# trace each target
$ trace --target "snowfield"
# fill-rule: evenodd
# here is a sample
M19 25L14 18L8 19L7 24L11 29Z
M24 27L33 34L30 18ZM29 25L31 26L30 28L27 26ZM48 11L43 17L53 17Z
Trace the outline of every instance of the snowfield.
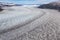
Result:
M7 9L3 11L0 15L0 32L2 30L6 31L5 30L12 28L17 25L21 25L20 26L29 22L36 19L37 18L45 14L41 12L36 11L38 12L35 12L32 10L28 8L26 8L20 7L22 8L18 7L12 7L10 8L5 8ZM31 12L32 12L32 13L31 14Z
M0 13L0 40L60 40L60 33L59 35L60 31L60 12L59 12L56 10L45 9L41 9L30 7L18 7L20 6L16 7L15 6L13 7L9 7L5 8L5 10L1 12Z

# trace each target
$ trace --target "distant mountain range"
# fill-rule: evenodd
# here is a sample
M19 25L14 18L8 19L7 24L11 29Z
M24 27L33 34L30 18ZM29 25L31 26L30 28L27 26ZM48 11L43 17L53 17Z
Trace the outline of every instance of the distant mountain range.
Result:
M60 2L50 2L52 3L45 4L39 5L41 6L37 5L39 6L35 5L31 5L34 6L35 6L39 8L46 9L52 9L59 10L60 12ZM23 7L28 6L29 8L29 5L25 5L19 4L8 3L0 2L0 11L4 10L3 9L3 7L7 7L16 6L25 6Z
M0 6L3 5L14 5L16 4L10 3L8 3L0 2Z
M23 6L21 4L17 4L9 3L0 2L0 11L4 10L3 7L7 7L18 6Z
M52 2L50 3L41 5L37 8L48 9L52 9L59 10L60 12L60 2Z
M9 6L7 7L14 6L23 6L20 4L8 3L0 2L0 6Z

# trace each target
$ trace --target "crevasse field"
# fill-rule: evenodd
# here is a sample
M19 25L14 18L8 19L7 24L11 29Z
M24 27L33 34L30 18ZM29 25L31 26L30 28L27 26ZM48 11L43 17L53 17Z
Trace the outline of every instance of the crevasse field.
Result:
M40 9L33 7L27 7L23 6L25 7L19 6L14 6L12 7L5 7L5 10L1 12L0 13L0 40L60 40L60 12L56 11L58 10L44 9Z

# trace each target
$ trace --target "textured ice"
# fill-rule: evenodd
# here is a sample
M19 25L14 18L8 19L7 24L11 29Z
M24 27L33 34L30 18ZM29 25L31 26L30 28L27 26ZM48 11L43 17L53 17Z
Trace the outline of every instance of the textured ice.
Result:
M28 8L20 7L22 8L18 7L9 7L11 8L6 8L6 11L5 9L2 13L1 11L0 18L0 31L4 30L5 32L5 30L13 28L17 25L19 25L20 26L25 24L37 18L42 15L44 14L42 12L38 12L37 10L37 12L33 11L33 8L32 10Z

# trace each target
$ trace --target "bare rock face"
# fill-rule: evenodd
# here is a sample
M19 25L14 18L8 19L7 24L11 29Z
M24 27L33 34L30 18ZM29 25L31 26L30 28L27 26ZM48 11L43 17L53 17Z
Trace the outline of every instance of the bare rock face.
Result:
M0 5L0 12L3 11L2 7Z
M4 10L3 7L10 7L15 6L11 3L8 3L0 2L0 12Z
M38 7L38 8L47 9L52 9L59 10L60 12L60 2L52 2L48 4L44 4Z

